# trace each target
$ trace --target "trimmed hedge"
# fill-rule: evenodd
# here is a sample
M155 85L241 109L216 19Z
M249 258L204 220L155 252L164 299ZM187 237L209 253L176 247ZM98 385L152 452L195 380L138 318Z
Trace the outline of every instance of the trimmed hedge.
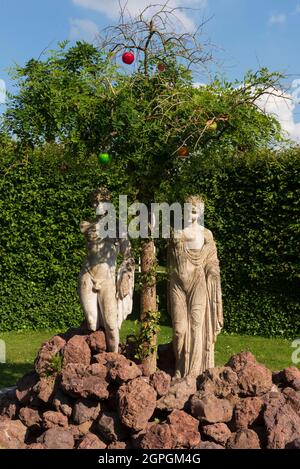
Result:
M299 257L300 149L287 151L279 154L243 155L223 161L212 161L212 157L201 158L189 181L190 190L204 194L207 199L206 208L206 224L214 233L218 246L221 267L226 331L257 335L295 337L300 334L299 295ZM15 161L13 154L3 156L0 165L1 178L0 187L0 258L0 331L46 328L62 329L76 325L83 320L77 292L77 279L85 253L84 241L79 229L80 220L94 215L88 207L90 191L98 185L107 183L106 176L94 161L67 161L62 149L55 147L46 147L43 152L37 151L21 161ZM165 295L161 295L160 309L165 310ZM122 192L121 188L115 187L115 193ZM165 290L160 284L159 291Z
M243 155L217 162L204 158L199 165L198 172L194 173L192 184L198 184L199 190L207 199L205 224L212 230L216 239L221 263L222 286L224 302L226 331L244 334L293 337L300 335L300 308L299 287L300 267L299 263L300 241L300 148L277 153L267 152L257 155Z
M0 276L0 327L0 331L45 328L55 328L62 329L76 325L82 321L82 314L78 300L77 289L77 279L85 254L84 241L79 229L80 220L93 215L89 208L89 196L92 189L102 182L103 177L97 167L85 166L83 161L77 164L65 162L59 149L49 147L42 156L39 151L23 161L15 162L2 162L2 179L0 187L1 198L0 207L0 253L1 259Z

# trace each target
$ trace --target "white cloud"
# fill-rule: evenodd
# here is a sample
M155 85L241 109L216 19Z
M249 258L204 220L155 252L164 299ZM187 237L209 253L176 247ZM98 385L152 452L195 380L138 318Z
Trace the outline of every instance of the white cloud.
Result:
M300 4L297 4L297 5L293 13L291 14L296 15L300 14Z
M295 110L296 106L299 102L300 94L300 80L296 80L293 84L294 92L290 94L282 91L278 90L271 95L265 95L257 100L257 104L260 108L260 109L269 114L273 115L277 118L288 137L300 143L300 123L295 122Z
M269 23L272 24L283 24L291 17L296 16L300 14L300 4L297 4L293 11L291 11L284 13L272 14L269 18Z
M88 42L93 42L96 38L99 32L97 25L92 21L87 19L77 19L71 18L70 21L70 26L71 26L69 35L70 39L80 39L84 40Z
M282 24L286 22L287 18L286 14L282 13L278 14L273 14L269 19L269 23L274 24Z
M120 11L119 2L118 0L72 0L75 5L93 10L104 14L109 18L114 20L118 19ZM124 0L120 2L123 7L126 3L126 10L130 15L134 16L142 11L147 5L164 4L166 0L129 0L126 2ZM196 28L192 17L195 15L195 11L191 10L177 10L175 13L179 21L178 27L181 29L190 30ZM175 7L200 8L204 8L207 4L207 0L169 0L168 5L171 8ZM157 10L157 6L153 11Z

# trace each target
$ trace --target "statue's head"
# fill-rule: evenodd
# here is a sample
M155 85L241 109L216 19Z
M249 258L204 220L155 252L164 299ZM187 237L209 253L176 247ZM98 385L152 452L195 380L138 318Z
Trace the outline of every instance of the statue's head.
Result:
M196 222L194 221L198 220L201 222L202 219L203 221L204 213L204 202L203 198L199 195L190 195L185 199L185 203L190 205L189 217L191 222Z
M107 204L111 204L111 198L110 191L105 187L100 187L93 191L91 195L91 203L92 207L96 209L96 215L101 216L106 214L107 212Z

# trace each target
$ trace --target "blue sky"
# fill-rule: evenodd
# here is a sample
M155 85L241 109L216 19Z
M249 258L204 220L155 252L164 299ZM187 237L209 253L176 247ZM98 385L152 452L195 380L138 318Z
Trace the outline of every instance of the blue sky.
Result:
M171 5L195 8L200 10L185 10L180 13L182 23L181 28L189 28L205 19L211 18L204 27L204 40L214 44L214 55L216 64L210 70L217 70L231 80L242 77L249 68L256 69L260 66L266 66L270 69L285 72L288 76L287 81L295 87L289 92L294 94L294 101L286 102L277 101L267 104L267 110L278 114L284 126L292 137L300 141L300 110L295 101L300 100L300 83L292 81L300 78L300 55L298 51L300 40L300 0L170 0ZM0 80L4 80L8 89L11 89L11 83L5 70L15 63L23 64L32 57L38 57L46 48L55 48L57 42L66 39L74 40L81 39L91 41L95 39L97 31L108 25L113 24L118 16L118 0L1 0L0 59ZM163 3L158 0L128 0L128 9L134 14L142 7L151 3ZM203 77L203 81L209 80L207 76Z

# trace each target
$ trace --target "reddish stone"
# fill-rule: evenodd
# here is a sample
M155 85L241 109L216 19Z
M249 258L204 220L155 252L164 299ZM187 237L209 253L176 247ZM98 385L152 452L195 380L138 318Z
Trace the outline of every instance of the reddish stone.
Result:
M90 333L87 338L86 341L90 348L93 354L95 354L106 351L106 339L104 331L100 330L97 330L97 331Z
M233 408L231 403L226 399L220 399L212 394L207 394L203 395L201 391L200 391L193 395L190 402L191 414L198 419L202 421L210 423L227 422L231 420L232 416Z
M283 394L286 398L288 403L291 405L295 412L299 413L300 415L300 391L296 391L295 389L291 388L286 388L283 390Z
M296 390L296 391L300 391L300 370L297 368L293 366L294 367L285 368L282 372L283 382L288 386Z
M59 427L54 427L49 429L45 432L38 438L37 443L41 443L47 449L74 449L74 438L71 432L67 429Z
M79 425L69 424L68 429L72 434L75 440L78 440L90 432L91 428L93 424L93 421L87 421Z
M268 444L266 431L263 420L262 421L260 424L253 424L251 425L251 429L255 431L255 432L258 436L260 443L261 448L266 449Z
M143 429L153 414L156 404L156 391L141 378L136 378L121 386L118 392L119 410L120 419L126 426L137 431Z
M107 449L112 450L117 450L130 449L128 443L120 441L118 441L111 443L107 448Z
M188 406L190 396L194 394L197 389L196 382L196 378L189 376L185 377L187 378L180 379L172 382L169 389L168 394L162 397L158 400L156 405L158 409L168 411L170 412L176 409L180 410L184 409L185 411Z
M239 391L238 381L238 377L236 373L229 367L218 367L216 368L208 369L197 378L197 388L201 391L206 394L213 394L218 397L222 398L226 398L227 396L237 394Z
M108 442L112 442L125 439L128 435L128 430L123 426L117 413L109 411L103 411L97 423L97 433Z
M272 383L272 387L270 391L262 396L261 397L264 401L266 398L273 397L278 397L280 395L281 391L277 385L273 384Z
M27 444L26 449L33 450L44 450L45 448L43 444L39 443L32 443L28 445Z
M63 356L63 368L69 364L77 364L90 365L91 359L91 351L86 341L86 337L83 336L76 335L69 340L64 348Z
M263 416L268 440L268 449L283 449L296 438L300 438L300 414L298 408L296 396L293 396L288 390L287 394L282 393L281 397L270 399L266 404L266 408Z
M26 426L19 420L11 420L5 417L0 417L0 449L22 449L26 447L25 443L25 439L28 431Z
M107 362L107 354L113 354L113 356L117 354L113 352L103 352L98 354L97 354L92 357L92 363L96 363L105 366Z
M53 338L43 344L38 353L37 357L35 361L35 368L36 372L40 375L46 375L49 373L53 373L53 367L52 363L53 357L60 353L60 351L65 347L66 341L62 337L58 336L54 336Z
M19 413L19 417L23 424L32 430L35 431L40 429L42 420L41 417L40 412L37 408L29 407L24 407L20 409Z
M251 425L258 419L262 409L264 403L262 398L256 397L250 397L248 398L244 398L239 400L234 409L233 418L233 422L236 430L242 429L246 429Z
M34 389L36 393L38 398L44 402L47 403L51 400L55 392L56 386L56 380L54 376L51 376L47 377L42 377L39 381L34 387Z
M228 366L232 368L236 373L243 370L247 365L252 363L253 364L257 363L255 356L250 352L242 352L240 353L232 356L226 366Z
M218 450L225 449L224 447L218 444L211 441L202 441L197 447L197 449L205 449L203 450L209 449L207 450L211 449L215 450L216 449Z
M300 449L300 438L297 438L295 439L286 445L285 449Z
M199 421L185 412L180 410L174 410L168 417L167 421L170 425L171 433L175 440L177 448L193 448L200 443L200 434L198 429L199 425Z
M272 373L263 365L257 362L252 353L248 352L241 352L241 353L230 358L228 365L237 373L238 377L239 393L243 396L260 396L270 391L272 387Z
M264 365L256 364L254 365L250 365L244 368L238 375L238 380L241 391L240 394L244 396L260 396L271 390L272 386L272 376L271 371L267 369Z
M104 352L95 356L94 360L98 363L106 366L109 372L111 379L119 383L123 383L138 377L141 376L142 373L138 366L132 361L127 359L126 357L118 353L110 352Z
M230 394L228 395L227 395L226 399L230 402L233 408L235 407L238 402L239 402L240 398L238 395L234 394Z
M172 434L170 426L167 424L154 424L148 429L142 438L140 443L140 447L144 449L171 449L175 448L176 444L176 439Z
M171 382L171 376L163 371L157 371L157 372L150 376L150 385L153 386L157 393L158 397L161 397L167 395L169 391Z
M260 444L258 436L253 430L249 429L245 430L240 430L237 432L232 434L227 443L227 449L260 449Z
M73 413L73 420L75 424L79 424L79 425L87 421L92 420L96 420L99 415L100 411L100 403L93 399L81 399L76 402L74 406Z
M103 365L99 364L95 364L88 366L80 364L68 364L62 371L61 387L65 392L73 397L84 397L82 398L92 397L100 399L106 399L110 395L107 388L109 383L108 369Z
M58 389L56 392L52 401L53 406L57 411L62 413L68 417L72 416L73 408L73 402L71 398L62 391L62 390Z
M34 389L34 388L37 383L39 379L39 377L35 371L33 371L26 374L19 380L17 384L17 388L15 392L16 397L18 401L25 405L31 402L31 399L36 395Z
M151 428L151 426L156 424L156 422L148 422L146 426L146 427L139 431L131 434L131 440L132 448L135 449L139 449L142 439L147 431Z
M80 442L77 448L78 449L105 449L106 445L99 437L94 434L90 432L88 432Z
M14 389L0 396L0 416L6 416L10 418L11 419L15 419L17 416L21 405L17 398L16 397L16 390Z
M225 423L214 423L216 424L207 425L203 426L202 429L203 434L208 438L214 440L214 442L219 443L217 444L225 445L230 437L231 437L231 432L228 427Z
M67 427L68 425L68 419L66 416L59 412L53 411L47 411L43 413L43 428L48 429L60 427Z

